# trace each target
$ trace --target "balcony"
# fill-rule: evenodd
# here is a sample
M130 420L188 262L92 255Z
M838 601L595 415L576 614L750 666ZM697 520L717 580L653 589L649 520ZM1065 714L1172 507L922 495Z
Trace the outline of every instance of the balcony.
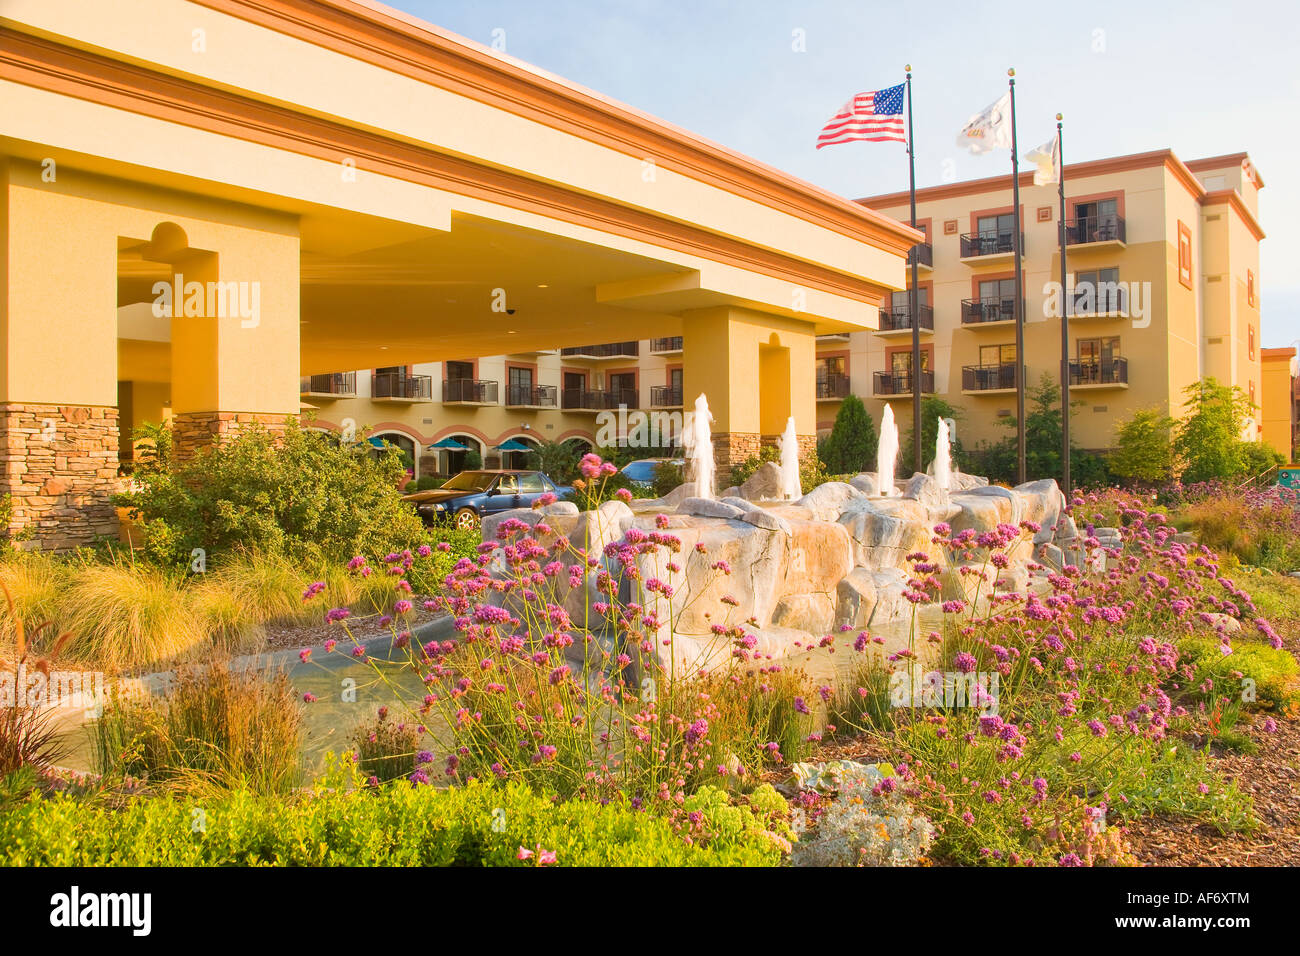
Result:
M303 377L300 384L300 396L324 399L333 399L356 396L356 373L353 371L309 376Z
M824 377L819 377L816 382L816 401L838 401L850 395L850 379L848 375L840 374L831 374Z
M553 408L557 407L558 393L558 386L540 386L513 384L507 386L507 396L506 403L507 407L522 408Z
M961 322L963 327L979 327L1012 324L1015 320L1015 297L986 297L962 300L961 307ZM1022 301L1022 315L1025 315L1025 303Z
M1020 366L1013 363L965 366L962 369L962 393L991 394L1014 392L1017 387L1017 371Z
M599 360L628 357L636 357L639 353L639 342L635 341L561 348L561 357L573 359Z
M667 355L680 354L683 349L683 336L671 337L654 338L650 340L650 354L657 355Z
M960 261L973 265L991 264L1014 260L1014 233L1005 233L986 233L964 234L960 235ZM1020 237L1020 252L1023 259L1025 247L1023 232Z
M1069 380L1071 388L1093 389L1128 388L1127 359L1120 357L1115 358L1090 361L1073 361L1069 363Z
M876 371L873 377L873 395L878 396L909 397L913 392L913 384L911 372ZM923 394L934 394L934 372L926 370L921 373L921 389Z
M373 401L400 403L432 402L432 377L427 375L410 375L392 372L372 373L371 396Z
M682 387L664 386L652 386L650 390L650 408L678 408L683 406L683 391Z
M473 405L493 405L498 403L498 382L492 381L465 379L446 379L442 384L442 400L444 404Z
M819 346L846 343L850 341L850 332L841 332L822 334L816 335L816 344Z
M914 246L909 250L908 257L908 266L910 267L913 261L915 261L919 269L930 271L933 267L933 251L931 243L927 242Z
M639 404L637 390L632 388L608 390L564 389L561 394L561 407L566 410L597 412L615 410L622 406L632 409L638 408Z
M903 333L910 333L912 325L909 307L903 307L880 311L879 324L876 334L882 336L891 336ZM934 328L933 309L930 305L919 305L918 310L918 320L917 324L922 332L932 332Z
M1115 283L1104 282L1099 284L1084 283L1078 286L1072 291L1070 301L1070 317L1075 318L1091 318L1096 319L1128 317L1127 289Z
M1081 245L1123 248L1126 244L1126 224L1124 219L1116 215L1079 217L1072 221L1066 221L1066 245Z

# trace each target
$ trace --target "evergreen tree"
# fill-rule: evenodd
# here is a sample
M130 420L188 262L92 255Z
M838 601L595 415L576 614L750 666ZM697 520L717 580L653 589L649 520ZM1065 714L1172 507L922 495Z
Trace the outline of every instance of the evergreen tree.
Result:
M821 444L819 454L829 474L835 475L856 473L874 468L878 442L874 424L861 400L850 393L843 401L837 414L831 433Z

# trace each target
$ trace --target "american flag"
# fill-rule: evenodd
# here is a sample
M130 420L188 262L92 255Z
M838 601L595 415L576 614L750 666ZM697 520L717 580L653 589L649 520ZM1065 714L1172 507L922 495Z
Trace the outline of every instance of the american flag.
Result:
M872 142L891 141L906 142L903 115L905 85L900 85L876 91L857 94L828 122L819 135L816 148L853 141L868 141Z

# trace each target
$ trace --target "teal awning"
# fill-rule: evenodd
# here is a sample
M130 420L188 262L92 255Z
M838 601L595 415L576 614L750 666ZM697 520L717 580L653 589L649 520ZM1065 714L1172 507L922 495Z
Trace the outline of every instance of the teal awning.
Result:
M494 447L495 450L515 452L527 452L535 450L530 446L513 439L508 440Z
M373 447L381 449L385 447L385 439L378 437L372 437L367 440Z
M469 451L468 447L451 438L445 438L428 446L431 450L435 449Z

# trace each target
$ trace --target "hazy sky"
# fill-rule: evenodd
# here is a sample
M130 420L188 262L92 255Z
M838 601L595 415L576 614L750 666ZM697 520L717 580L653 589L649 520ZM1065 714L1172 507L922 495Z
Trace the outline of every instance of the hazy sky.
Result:
M906 150L900 143L850 144L814 150L817 131L852 93L901 83L906 62L914 66L918 186L1010 173L1006 152L976 157L957 150L953 138L966 119L1005 91L1007 66L1015 66L1021 153L1050 138L1056 111L1064 112L1066 163L1168 147L1184 160L1245 150L1265 180L1259 217L1268 236L1261 245L1262 344L1282 347L1300 338L1300 202L1297 198L1300 138L1300 3L1266 0L1248 4L1194 2L1009 3L939 0L887 4L872 0L747 0L387 0L391 5L486 45L501 33L507 53L844 195L856 197L907 188ZM801 31L806 52L795 52L796 31Z

